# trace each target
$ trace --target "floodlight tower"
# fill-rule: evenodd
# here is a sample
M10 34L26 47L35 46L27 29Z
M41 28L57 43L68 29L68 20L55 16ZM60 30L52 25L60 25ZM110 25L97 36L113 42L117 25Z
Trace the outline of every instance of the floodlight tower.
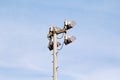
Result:
M48 40L49 38L49 43L48 47L50 51L53 50L53 55L52 53L53 57L53 80L57 80L58 78L58 73L57 58L58 48L61 44L62 43L58 42L58 37L56 36L62 33L63 33L64 37L64 43L63 41L64 44L62 46L65 44L66 45L72 42L76 39L74 36L68 36L67 34L67 30L73 28L75 24L75 22L73 21L69 21L65 20L64 23L64 28L62 29L58 27L52 26L49 28L49 34L47 36Z

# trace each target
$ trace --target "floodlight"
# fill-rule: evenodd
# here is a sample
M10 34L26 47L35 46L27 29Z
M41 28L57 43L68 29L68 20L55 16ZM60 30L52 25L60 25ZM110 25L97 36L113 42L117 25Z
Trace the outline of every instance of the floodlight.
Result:
M64 44L66 45L73 42L76 38L75 36L69 36L65 35L64 40Z
M53 45L54 45L53 41L50 41L48 47L50 51L53 50ZM62 44L60 42L57 42L57 47L58 47Z
M57 73L58 75L57 71L58 73L57 57L58 50L61 50L63 48L64 44L67 45L73 42L76 38L77 37L71 36L67 36L67 30L68 30L74 27L76 23L73 21L69 21L65 20L64 23L64 28L61 29L61 28L54 26L50 26L48 35L47 36L47 37L49 41L48 48L51 52L53 49L53 55L52 53L53 57L53 63L52 61L53 65L53 80L57 80L57 75L58 77ZM62 45L60 45L62 44L58 42L58 38L59 39L63 39L64 36L64 41ZM63 35L59 38L58 35L62 33Z
M66 30L70 29L74 27L76 23L73 21L69 21L65 20L64 22L64 26L65 30Z
M53 27L50 27L49 30L49 32L53 32Z
M48 33L47 37L50 38L53 36L54 27L52 25L49 29L49 35Z
M53 41L50 41L48 47L50 51L53 50Z

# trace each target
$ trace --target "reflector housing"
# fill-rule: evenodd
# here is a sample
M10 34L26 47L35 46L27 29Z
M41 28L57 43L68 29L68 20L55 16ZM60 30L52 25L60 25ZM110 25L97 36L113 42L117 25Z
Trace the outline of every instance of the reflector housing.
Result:
M77 37L71 36L69 36L65 35L64 44L66 45L73 42L76 38Z
M53 50L53 45L54 45L52 40L51 42L50 40L48 47L50 51ZM58 47L62 44L60 42L57 42L57 47Z
M76 23L73 21L69 21L65 20L64 22L64 26L65 30L66 30L70 29L74 27Z

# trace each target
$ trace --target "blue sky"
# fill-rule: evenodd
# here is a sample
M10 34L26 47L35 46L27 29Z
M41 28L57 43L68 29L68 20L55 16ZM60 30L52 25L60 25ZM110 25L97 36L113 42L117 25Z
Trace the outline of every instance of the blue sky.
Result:
M50 1L44 0L2 0L0 3L0 80L52 80L52 55L52 51L50 52L47 47L48 45L48 41L47 36L50 25L58 26L63 28L63 23L65 19L69 20L73 20L77 23L75 27L67 32L69 35L73 35L77 37L76 41L69 45L63 47L63 49L59 52L58 56L59 72L59 80L120 80L120 75L119 77L120 71L120 9L119 0L48 0Z

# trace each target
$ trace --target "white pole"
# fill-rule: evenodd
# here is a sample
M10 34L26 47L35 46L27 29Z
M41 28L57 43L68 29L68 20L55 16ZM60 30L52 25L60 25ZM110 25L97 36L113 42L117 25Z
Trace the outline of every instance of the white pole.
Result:
M54 26L53 39L53 80L57 80L57 75L58 77L57 70L57 36L55 27Z

